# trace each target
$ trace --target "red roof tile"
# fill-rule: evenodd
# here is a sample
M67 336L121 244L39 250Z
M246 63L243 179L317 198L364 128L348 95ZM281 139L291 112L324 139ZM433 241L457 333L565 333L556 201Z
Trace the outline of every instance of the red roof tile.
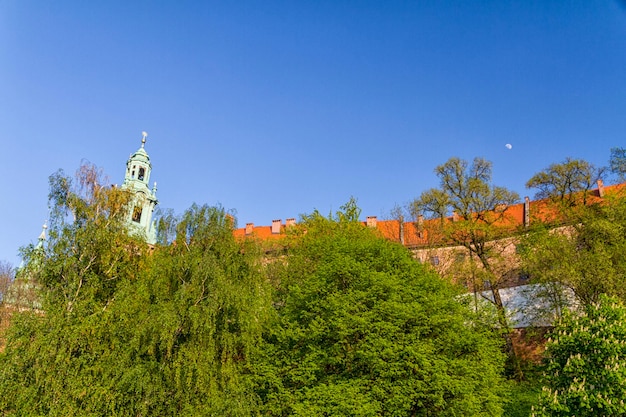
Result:
M413 221L402 223L402 228L399 220L375 220L375 228L387 239L393 241L400 242L409 247L431 245L437 243L434 238L429 241L428 231L430 222L441 221L438 219L425 220L423 230L418 230L418 225ZM559 221L558 211L548 199L529 201L529 222L543 222L548 223ZM254 226L249 224L247 228L238 228L233 231L234 236L238 238L255 238L265 241L277 239L285 236L286 225L281 223L280 234L272 233L272 226ZM524 226L525 208L525 203L523 202L507 207L500 225L504 227L510 227L511 231ZM620 191L626 191L626 183L603 187L605 196L614 195ZM587 196L587 204L602 200L598 189L593 189ZM452 216L447 220L452 222ZM245 233L248 228L250 233ZM368 222L362 222L365 226Z

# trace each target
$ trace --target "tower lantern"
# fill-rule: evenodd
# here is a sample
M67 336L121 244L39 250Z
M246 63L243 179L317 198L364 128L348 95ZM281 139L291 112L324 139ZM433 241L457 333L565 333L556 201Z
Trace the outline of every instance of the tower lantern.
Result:
M133 195L129 212L128 219L131 230L143 231L149 244L156 244L156 230L155 223L152 218L154 210L158 202L156 195L156 183L151 190L149 184L150 176L152 167L149 156L145 150L145 145L148 134L144 131L142 134L141 147L133 154L129 158L126 165L126 172L122 188L130 190Z

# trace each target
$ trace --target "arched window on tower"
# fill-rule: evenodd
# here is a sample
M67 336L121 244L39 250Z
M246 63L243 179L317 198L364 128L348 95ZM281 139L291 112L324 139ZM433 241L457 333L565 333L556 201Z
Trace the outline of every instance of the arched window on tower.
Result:
M131 178L134 179L135 177L135 172L136 166L134 166L132 167Z
M145 180L144 179L145 173L145 168L141 167L139 169L138 179L141 181Z
M141 219L142 212L142 208L139 206L135 206L133 211L132 220L133 221L139 223L140 223Z

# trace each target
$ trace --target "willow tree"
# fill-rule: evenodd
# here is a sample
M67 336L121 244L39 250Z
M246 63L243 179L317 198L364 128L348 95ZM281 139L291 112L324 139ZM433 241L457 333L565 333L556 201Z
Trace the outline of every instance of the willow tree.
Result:
M49 242L37 273L43 312L27 311L14 315L7 336L7 345L0 358L0 407L5 415L177 415L252 415L256 406L250 380L248 363L259 337L264 314L269 308L257 250L253 244L234 241L231 222L222 209L195 205L172 222L176 243L151 248L136 233L129 233L127 219L130 197L127 191L107 185L96 167L83 166L75 179L58 172L51 177L50 205L52 213Z
M100 337L104 319L110 315L110 309L120 284L138 275L141 257L147 253L147 247L127 233L125 218L129 196L125 191L107 186L101 172L95 166L83 165L74 178L59 171L50 177L49 203L51 211L49 239L42 256L31 247L24 252L29 272L37 281L39 303L43 312L28 310L13 315L2 360L0 376L1 407L7 415L41 415L84 414L97 400L91 393L98 375L106 375L105 369L115 367L110 363L103 366L107 341Z
M464 248L469 254L470 263L479 268L472 268L477 279L473 283L475 292L480 287L487 287L492 295L488 298L496 308L499 326L504 332L510 357L515 358L510 332L510 326L500 293L500 289L510 268L504 252L511 243L503 239L511 235L513 225L508 212L509 207L520 199L518 194L503 187L491 185L492 163L482 158L475 158L471 164L459 158L451 158L445 163L436 167L435 171L440 183L438 188L433 188L422 193L411 205L413 216L424 215L431 220L417 225L431 235L431 242L435 237L436 245L458 246Z
M148 357L162 368L166 394L159 398L168 406L167 411L149 413L155 415L213 415L254 416L257 404L254 392L251 363L260 343L262 328L271 309L270 289L264 275L260 248L251 240L238 241L233 237L233 219L221 208L193 205L175 223L175 239L173 244L157 248L151 259L150 268L145 278L137 284L141 290L139 299L134 287L129 288L128 299L135 299L136 307L126 312L128 318L139 324L132 338L142 349L136 353Z

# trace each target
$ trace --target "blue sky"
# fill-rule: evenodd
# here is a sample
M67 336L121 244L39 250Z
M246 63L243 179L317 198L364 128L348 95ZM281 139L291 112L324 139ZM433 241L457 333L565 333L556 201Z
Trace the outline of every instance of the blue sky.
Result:
M85 159L103 169L112 183L122 183L127 157L139 147L142 129L149 133L146 148L153 162L152 180L157 180L160 206L180 213L195 202L235 209L240 227L249 221L261 226L318 209L323 213L332 212L354 195L365 215L387 217L395 204L404 205L438 183L432 169L454 155L469 160L479 155L494 162L494 183L533 196L523 185L534 173L567 157L583 158L597 165L607 164L611 147L626 147L626 3L615 1L312 1L108 1L104 2L0 0L0 260L19 265L18 247L35 241L47 216L48 176L60 168L71 175Z

